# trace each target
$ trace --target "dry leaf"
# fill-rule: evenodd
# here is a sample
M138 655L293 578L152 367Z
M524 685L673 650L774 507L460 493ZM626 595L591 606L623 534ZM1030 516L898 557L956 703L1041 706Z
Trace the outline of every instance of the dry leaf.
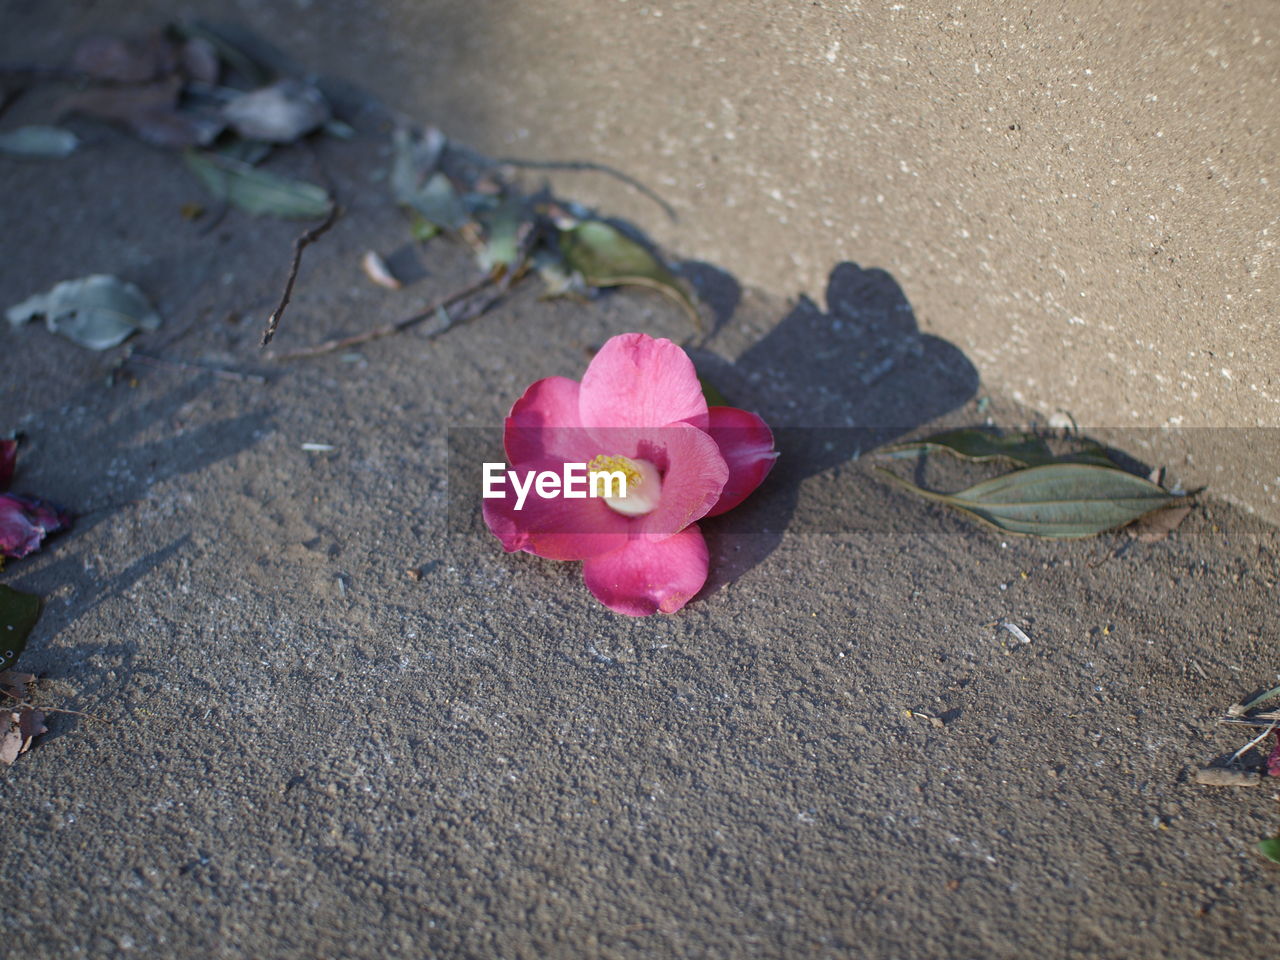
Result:
M90 36L81 41L72 55L71 68L100 80L122 83L145 83L171 73L176 67L177 59L173 44L160 33L156 32L142 37L126 38L103 35Z
M373 250L366 252L361 261L362 270L373 283L386 289L397 290L401 288L402 284L392 273L384 260Z
M1180 526L1192 510L1191 506L1185 505L1167 508L1148 515L1133 524L1128 530L1131 536L1144 543L1151 543L1163 541Z
M223 129L224 123L220 118L178 110L177 105L182 79L175 77L142 86L115 87L84 90L65 99L60 106L60 114L78 113L121 124L145 142L164 148L179 149L211 143Z
M223 107L223 115L228 124L241 136L247 139L271 143L290 143L313 131L327 122L331 116L329 105L319 90L296 80L288 79L240 96Z

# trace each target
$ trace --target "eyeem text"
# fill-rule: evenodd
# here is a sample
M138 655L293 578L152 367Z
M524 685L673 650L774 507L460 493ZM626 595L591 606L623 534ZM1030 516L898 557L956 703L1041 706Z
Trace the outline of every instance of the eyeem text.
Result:
M503 487L509 482L516 499L514 509L521 510L531 489L542 499L561 497L567 499L584 499L588 497L625 500L627 496L627 474L621 470L588 470L587 463L564 463L561 470L522 471L509 470L503 462L484 462L483 467L483 497L489 499L504 499L507 495Z

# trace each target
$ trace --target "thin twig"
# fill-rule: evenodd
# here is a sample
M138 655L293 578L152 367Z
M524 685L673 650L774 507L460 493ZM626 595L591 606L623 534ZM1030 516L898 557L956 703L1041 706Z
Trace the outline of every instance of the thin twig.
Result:
M487 275L468 286L440 298L413 315L392 323L350 336L328 340L314 346L274 355L272 359L279 361L316 356L362 344L398 333L435 316L442 310L481 291L495 282L493 276ZM450 329L462 320L453 317L444 329ZM492 305L493 299L485 301L482 311Z
M126 360L139 360L151 364L196 372L207 373L229 380L259 384L267 384L267 378L261 375L241 373L233 370L165 358L142 353L134 350Z
M1233 754L1228 762L1228 766L1234 765L1246 752L1263 741L1272 731L1276 729L1277 724L1274 721L1270 726L1265 729L1261 734Z
M295 239L291 267L279 304L269 317L260 343L264 347L270 343L276 332L280 320L290 301L294 285L299 271L302 254L305 248L325 233L335 222L339 214L339 208L335 202L331 207L328 216L321 224L303 233Z
M105 724L111 724L110 720L90 713L68 709L37 705L28 701L19 699L4 691L0 692L14 703L3 705L0 710L11 712L23 710L37 711L46 714L55 713L79 716Z
M630 186L659 206L673 222L678 222L678 216L673 207L656 192L637 179L622 171L608 165L589 161L542 161L508 157L502 157L491 161L496 164L538 170L561 170L573 172L597 172L613 177Z

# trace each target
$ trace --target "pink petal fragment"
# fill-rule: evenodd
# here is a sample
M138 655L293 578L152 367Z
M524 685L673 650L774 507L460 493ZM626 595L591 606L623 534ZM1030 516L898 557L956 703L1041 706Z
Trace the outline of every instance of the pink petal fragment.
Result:
M674 423L656 430L638 432L635 456L653 463L663 471L661 500L656 510L632 521L632 534L661 539L675 534L703 516L718 500L729 476L729 470L715 441L704 431L684 423Z
M772 432L758 415L741 409L729 407L711 407L709 411L709 434L716 441L729 469L729 478L717 502L706 515L713 516L726 512L739 504L760 485L771 469L777 459Z
M632 616L646 616L656 612L673 613L682 608L704 586L708 571L708 549L698 526L692 525L675 535L660 541L643 538L632 540L620 550L590 558L584 564L584 579L589 590L605 605L616 612Z
M44 501L36 498L0 493L0 555L11 558L21 558L36 550L47 535L59 531L71 523L71 515Z
M628 542L627 519L609 508L601 498L569 499L563 497L543 498L538 496L535 486L531 486L520 510L515 509L518 499L511 482L502 487L504 498L484 498L481 511L487 525L508 552L521 550L552 560L579 560L620 549ZM550 470L561 473L562 464L545 460L513 468L524 484L527 474Z
M1280 777L1280 732L1276 733L1276 743L1266 762L1266 769L1269 776Z
M698 427L706 427L707 405L692 362L680 347L666 339L655 339L643 334L631 333L612 337L593 358L582 379L579 407L582 422L587 428L655 427L679 421L688 422Z
M568 462L588 462L600 451L593 446L579 419L579 401L580 387L577 381L562 377L551 377L534 382L514 405L505 421L504 444L509 461L516 466L536 460L553 459Z

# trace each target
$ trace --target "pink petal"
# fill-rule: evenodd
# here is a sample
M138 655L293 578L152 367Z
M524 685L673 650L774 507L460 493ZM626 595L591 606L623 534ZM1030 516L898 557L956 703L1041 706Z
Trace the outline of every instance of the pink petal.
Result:
M514 405L505 421L504 446L511 464L522 464L536 460L557 459L563 462L589 462L600 450L593 446L579 419L579 383L565 377L551 377L534 382Z
M0 440L0 491L7 490L11 480L16 460L17 440L16 439Z
M674 423L656 430L638 431L633 456L653 462L663 474L661 499L657 508L651 513L632 519L632 534L659 539L674 535L706 514L719 499L729 475L729 470L714 439L702 430L684 423Z
M613 611L632 616L646 616L656 612L673 613L682 608L704 585L708 571L708 553L706 542L695 524L675 535L659 541L643 538L630 540L622 549L588 559L584 564L584 579L592 594Z
M12 558L22 558L37 549L48 534L56 532L69 525L71 516L43 500L10 494L0 494L0 555Z
M729 477L717 502L706 515L715 516L734 508L760 485L775 463L777 455L771 430L758 415L741 409L729 407L711 407L709 411L709 434L716 441L729 469Z
M681 421L705 428L707 420L707 405L692 362L680 347L666 339L655 339L643 334L631 333L612 337L593 358L582 380L579 403L582 424L589 428L654 427Z
M501 488L505 495L502 499L484 498L481 510L486 523L508 552L520 550L553 560L578 560L621 549L628 541L628 519L610 509L602 499L540 498L532 486L520 510L516 509L517 498L510 481ZM550 470L560 473L563 465L553 461L540 461L512 468L523 478L530 472Z

